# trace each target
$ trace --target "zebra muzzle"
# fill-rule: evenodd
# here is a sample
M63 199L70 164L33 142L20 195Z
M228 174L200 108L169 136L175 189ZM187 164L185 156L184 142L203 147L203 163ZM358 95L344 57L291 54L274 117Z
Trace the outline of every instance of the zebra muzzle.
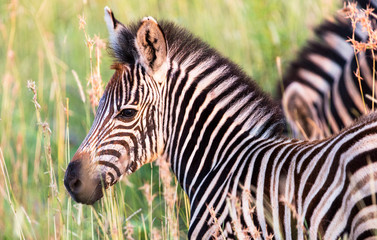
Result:
M64 184L68 192L71 196L76 202L90 205L93 204L103 196L103 189L107 188L109 184L104 181L105 177L95 171L91 168L87 167L88 165L89 159L85 158L86 154L76 153L72 160L69 164L66 171L64 179Z

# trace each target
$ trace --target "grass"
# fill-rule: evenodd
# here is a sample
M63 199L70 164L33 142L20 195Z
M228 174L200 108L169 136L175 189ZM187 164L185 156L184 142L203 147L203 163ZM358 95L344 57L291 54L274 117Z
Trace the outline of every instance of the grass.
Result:
M333 12L338 1L315 0L311 1L292 0L288 1L269 0L265 1L218 1L210 0L176 1L138 0L122 1L54 1L40 0L34 1L13 0L0 3L0 125L0 239L61 239L115 238L156 239L186 238L189 218L189 204L178 184L166 166L147 165L118 184L107 193L104 199L92 207L77 204L68 197L63 184L64 171L70 159L90 128L95 109L95 101L101 93L101 89L113 74L109 68L111 60L104 49L99 47L101 53L97 59L96 48L102 44L94 39L107 39L106 27L103 19L103 9L106 4L114 11L118 19L125 23L150 15L158 19L169 19L187 28L237 63L268 92L274 92L279 74L276 65L277 57L284 68L310 34L311 28ZM79 26L80 17L85 16L85 34ZM94 49L87 46L88 40Z

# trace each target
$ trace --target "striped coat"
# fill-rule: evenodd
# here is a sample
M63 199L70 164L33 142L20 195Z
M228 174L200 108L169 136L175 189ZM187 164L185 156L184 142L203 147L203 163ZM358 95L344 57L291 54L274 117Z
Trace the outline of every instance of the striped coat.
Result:
M375 235L377 228L376 202L377 160L377 115L373 114L361 120L348 129L329 139L311 142L288 139L281 136L283 118L279 106L264 93L234 64L187 31L169 22L158 22L149 16L139 23L125 26L116 20L110 9L105 8L105 18L110 34L110 43L115 57L114 74L107 86L91 129L67 167L64 182L69 193L77 202L92 204L102 197L102 187L106 188L116 183L121 175L133 173L142 165L162 156L167 158L178 180L190 199L191 213L189 235L190 239L229 238L266 238L272 235L275 239L288 238L313 238L337 239L345 234L353 238Z
M347 13L354 11L351 5L345 10L337 14L334 19L327 20L315 30L315 36L299 54L297 58L291 64L283 78L282 106L286 117L294 136L301 138L314 139L320 139L331 135L350 125L359 117L370 112L374 104L369 96L376 98L376 91L373 91L373 86L377 90L373 76L373 67L374 63L372 50L360 51L356 56L352 44L348 40L353 38L362 43L369 42L369 37L359 22L353 31L352 22ZM358 15L361 15L367 6L377 8L377 1L358 0ZM369 19L372 29L376 29L376 20L374 15L370 15ZM361 82L355 75L360 72Z

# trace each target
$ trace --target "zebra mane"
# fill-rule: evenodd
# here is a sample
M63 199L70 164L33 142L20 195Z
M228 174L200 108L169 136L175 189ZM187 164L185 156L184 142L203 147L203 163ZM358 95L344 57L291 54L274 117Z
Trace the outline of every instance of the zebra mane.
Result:
M336 136L338 136L349 131L356 126L363 126L372 124L376 122L377 120L377 111L372 111L365 115L362 115L355 119L350 125L346 126L337 133ZM331 136L327 138L331 138L333 136Z
M162 20L164 21L158 21L160 27L163 32L167 42L168 48L168 57L179 63L185 61L192 54L198 53L196 61L200 61L205 59L214 58L217 65L226 65L228 70L234 75L241 84L249 85L250 92L255 96L255 99L261 100L259 105L261 113L274 113L270 121L276 122L276 133L280 134L284 128L283 114L278 102L272 99L269 95L262 91L259 87L239 66L223 56L217 51L185 29L171 22ZM138 53L135 44L135 39L140 23L132 23L123 29L118 36L118 45L116 49L110 49L110 53L113 57L116 63L125 64L134 64L138 58Z
M201 55L204 57L216 54L218 54L215 50L185 29L176 25L175 23L163 20L158 22L161 28L167 41L169 52L169 56L173 58L178 62L186 57L187 53L192 52L196 52L201 51ZM122 29L118 36L119 41L116 49L109 47L110 53L114 58L115 61L124 64L134 64L139 57L136 49L135 42L137 31L141 25L141 21L129 24Z

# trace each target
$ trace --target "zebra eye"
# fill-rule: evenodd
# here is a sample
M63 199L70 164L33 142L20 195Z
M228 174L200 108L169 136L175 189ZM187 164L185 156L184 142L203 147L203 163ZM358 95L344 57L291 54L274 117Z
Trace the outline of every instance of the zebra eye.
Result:
M119 117L124 118L131 118L135 116L137 112L135 109L123 109L118 115Z

